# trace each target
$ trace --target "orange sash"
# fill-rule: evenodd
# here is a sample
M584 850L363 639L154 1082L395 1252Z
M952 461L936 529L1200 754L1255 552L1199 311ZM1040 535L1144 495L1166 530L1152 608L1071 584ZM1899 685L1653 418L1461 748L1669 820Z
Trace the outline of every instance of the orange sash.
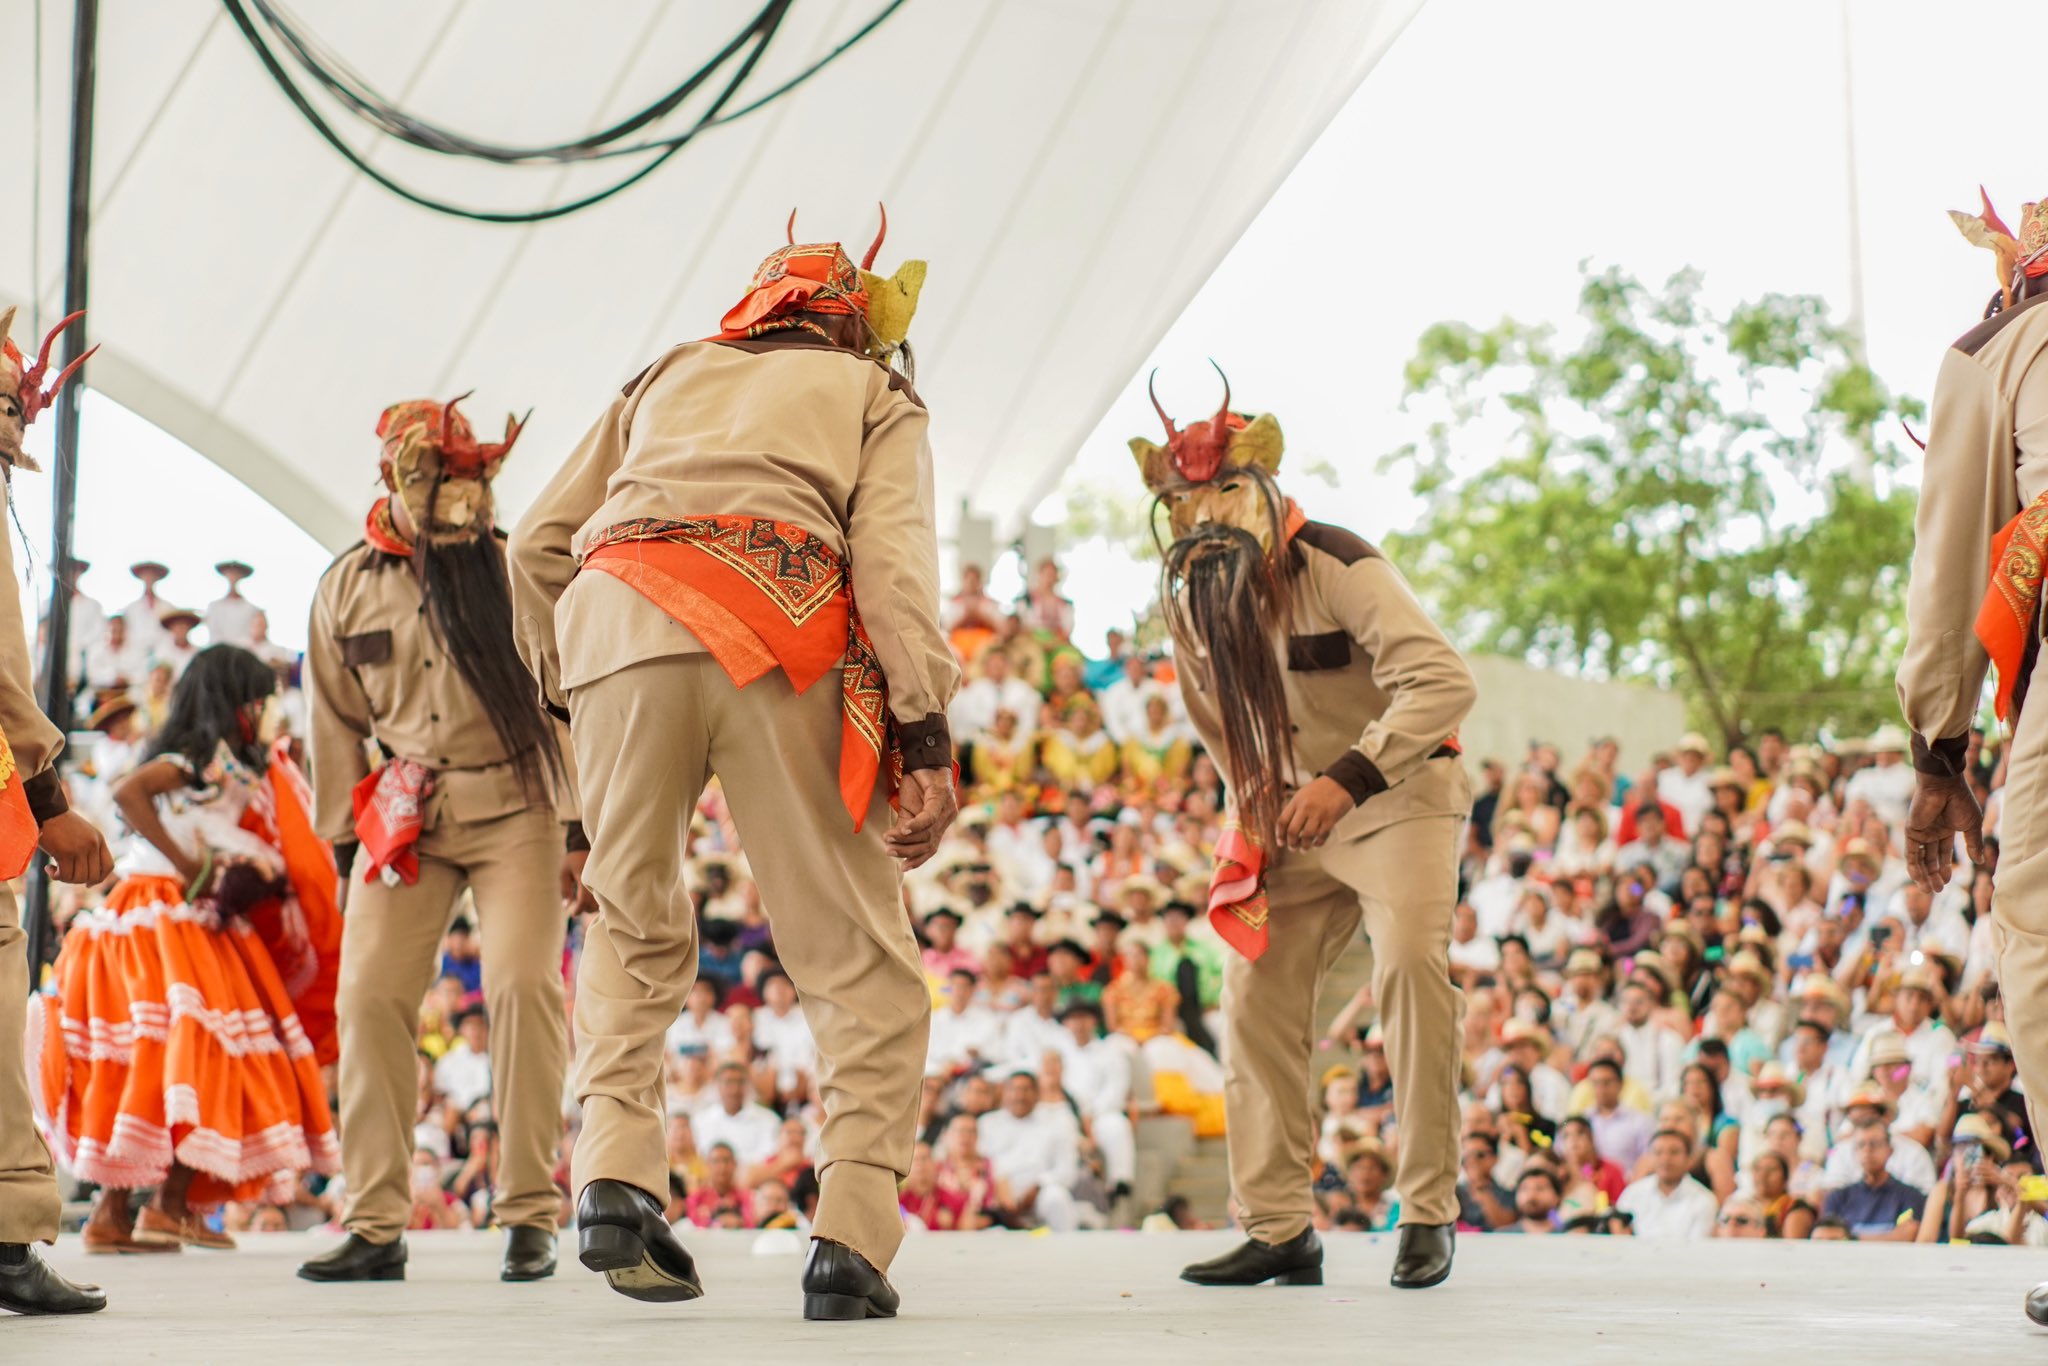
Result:
M25 871L36 849L39 837L39 827L30 809L22 776L4 736L0 736L0 879L11 880Z
M1216 849L1207 912L1211 924L1221 938L1248 960L1256 960L1268 946L1269 909L1263 881L1267 858L1263 850L1233 817L1225 824Z
M2015 722L2015 699L2024 675L2028 653L2037 636L2036 625L2045 571L2048 567L2048 494L2044 494L1996 533L1991 549L1988 584L1975 624L1975 632L1997 671L1996 715L2003 722Z
M612 575L635 589L699 638L736 685L743 687L779 666L800 694L842 661L843 728L839 763L839 787L856 832L861 830L887 757L887 793L893 802L903 770L883 673L858 613L841 556L818 537L792 524L742 516L717 516L674 521L642 519L607 528L584 550L582 568Z

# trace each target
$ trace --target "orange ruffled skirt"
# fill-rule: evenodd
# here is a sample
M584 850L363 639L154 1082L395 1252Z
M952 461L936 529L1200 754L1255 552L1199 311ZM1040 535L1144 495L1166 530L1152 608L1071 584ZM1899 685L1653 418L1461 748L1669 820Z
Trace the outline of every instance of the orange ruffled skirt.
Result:
M138 874L122 880L103 908L81 915L69 930L56 965L57 997L39 997L30 1015L30 1054L39 1058L38 1117L58 1158L83 1180L126 1190L162 1183L174 1161L195 1172L189 1197L198 1206L256 1196L275 1173L310 1170L331 1175L339 1170L339 1147L318 1062L273 960L256 932L240 917L221 925L213 914L187 905L176 879Z

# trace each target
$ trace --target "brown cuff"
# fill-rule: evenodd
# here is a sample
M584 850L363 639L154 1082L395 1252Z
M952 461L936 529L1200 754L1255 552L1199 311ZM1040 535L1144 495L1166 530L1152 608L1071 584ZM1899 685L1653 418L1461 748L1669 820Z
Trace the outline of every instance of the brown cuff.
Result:
M591 845L584 827L580 821L565 822L565 853L589 852Z
M1912 737L1911 746L1913 765L1917 772L1925 775L1952 778L1961 776L1965 771L1968 734L1929 742L1917 734Z
M1355 805L1362 804L1371 797L1387 790L1390 785L1378 767L1360 751L1352 748L1326 769L1324 775L1339 783L1350 795Z
M68 811L68 802L56 769L51 767L24 782L24 790L32 816L39 826Z
M898 722L897 729L904 768L908 770L950 768L953 762L953 748L947 719L944 713L932 713L919 722Z

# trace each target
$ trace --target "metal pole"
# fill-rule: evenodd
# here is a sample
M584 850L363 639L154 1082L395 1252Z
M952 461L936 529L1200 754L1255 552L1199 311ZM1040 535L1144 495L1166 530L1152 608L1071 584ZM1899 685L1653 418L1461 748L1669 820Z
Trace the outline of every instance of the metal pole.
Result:
M73 533L77 486L78 433L84 378L82 371L77 380L66 385L57 398L54 439L50 610L39 700L44 712L61 731L69 732L73 720L69 672L71 582L75 576ZM64 307L66 315L87 308L88 256L98 0L75 0L75 14ZM44 861L39 857L30 879L25 913L31 982L39 981L50 937L49 882ZM62 362L67 365L87 349L87 321L82 319L63 334Z

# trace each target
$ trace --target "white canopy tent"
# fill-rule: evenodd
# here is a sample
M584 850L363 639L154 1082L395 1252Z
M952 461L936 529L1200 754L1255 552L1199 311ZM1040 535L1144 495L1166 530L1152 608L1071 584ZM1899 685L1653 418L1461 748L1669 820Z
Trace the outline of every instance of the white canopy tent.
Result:
M477 225L406 204L354 171L294 112L222 9L210 0L115 1L101 22L93 199L90 384L229 470L331 548L353 541L374 475L372 424L388 401L477 390L466 410L488 432L506 409L534 408L532 424L499 483L515 513L622 383L669 343L710 333L797 206L800 240L839 237L860 250L885 200L893 227L879 267L916 255L932 262L917 326L918 386L932 406L943 516L968 508L1013 530L1056 481L1076 446L1265 201L1412 16L1422 0L913 0L817 77L744 119L711 130L639 185L590 211L532 226ZM294 17L383 92L419 115L496 142L564 140L638 107L702 62L755 15L759 0L620 0L569 9L510 0L301 0ZM0 242L0 301L24 304L17 335L59 316L71 9L55 0L8 0L9 47L41 56L39 83L23 62L0 90L8 196ZM621 165L502 169L413 150L329 110L355 149L396 179L474 208L529 208L569 200L615 178ZM883 0L800 0L741 95L745 100L803 69L874 16Z

